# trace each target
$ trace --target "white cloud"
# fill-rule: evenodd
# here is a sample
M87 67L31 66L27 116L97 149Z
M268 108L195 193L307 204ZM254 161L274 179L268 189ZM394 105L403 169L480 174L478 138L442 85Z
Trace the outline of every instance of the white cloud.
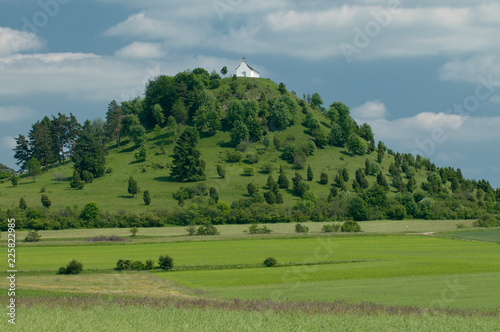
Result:
M11 136L7 136L5 137L1 137L0 140L0 149L7 150L11 150L15 148L16 146L16 139Z
M115 52L115 55L119 57L135 59L154 59L163 57L165 54L162 50L161 44L155 43L134 42Z
M23 107L1 107L0 105L0 123L9 123L14 122L28 118L33 116L37 114L37 112L36 111L29 108Z
M28 32L24 32L3 27L0 27L0 56L5 56L21 52L30 51L37 51L43 48L44 44L40 38L33 33Z
M388 115L387 108L382 102L378 100L368 101L364 104L360 106L356 107L352 110L352 114L355 119L363 120L372 119L385 119Z
M445 81L479 83L481 77L486 78L491 74L495 81L500 87L500 58L495 54L484 54L476 55L466 59L455 59L447 62L439 69L439 76L441 80Z

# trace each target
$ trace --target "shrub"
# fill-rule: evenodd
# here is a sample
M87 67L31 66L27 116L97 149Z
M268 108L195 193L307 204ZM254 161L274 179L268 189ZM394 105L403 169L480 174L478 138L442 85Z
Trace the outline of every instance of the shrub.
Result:
M37 231L31 230L30 230L26 236L24 240L24 242L38 242L40 240L41 236L42 235L39 235Z
M19 208L22 210L28 209L26 208L28 207L26 202L24 198L20 198L19 203Z
M258 163L259 159L259 155L251 152L246 155L246 159L245 161L250 164L253 164Z
M226 161L230 163L237 163L241 161L243 157L242 153L241 153L237 151L232 151L227 154Z
M269 174L274 170L274 166L270 163L266 163L260 167L260 172L264 174Z
M250 226L248 232L250 234L268 234L272 232L273 231L269 229L265 226L259 227L258 225L254 224Z
M308 233L309 229L307 226L304 226L299 223L297 224L296 224L295 228L295 232L300 233Z
M277 258L271 257L269 257L265 259L263 263L266 267L273 267L278 263L276 259Z
M357 222L353 221L346 221L341 227L342 232L361 232L361 228L359 224Z
M132 236L136 236L136 235L138 232L139 231L137 227L134 227L130 229L130 234L131 232Z
M463 229L467 227L462 223L458 223L457 225L456 223L456 228L459 229Z
M252 176L254 175L254 171L253 167L245 167L244 170L244 175L247 176Z
M70 261L67 266L59 268L58 273L59 274L67 274L65 275L74 274L79 274L83 269L83 264L75 260Z
M159 259L159 267L162 269L167 270L171 270L174 266L174 262L173 264L174 259L167 255L163 256L160 256Z
M147 270L153 270L154 268L154 261L152 260L146 260L146 261L144 265L144 269Z
M86 170L85 169L82 173L81 178L85 183L92 183L94 178L93 174Z
M132 262L131 260L123 259L119 259L116 264L116 266L115 270L121 271L122 270L130 270L132 267Z
M331 225L324 225L322 228L322 232L328 233L339 232L341 228L342 227L338 224L333 224Z
M327 173L323 172L322 172L320 176L320 184L324 185L328 184L329 180Z
M220 234L215 226L214 226L210 224L205 224L207 225L201 225L197 230L196 234L199 235L218 235Z
M389 218L393 219L394 220L402 220L405 218L406 214L406 209L403 205L399 204L396 204L389 209L388 214Z
M217 173L223 180L225 177L225 169L221 166L223 165L218 164L217 167Z
M194 225L193 224L189 224L187 228L186 226L186 231L187 231L189 236L191 236L195 235L196 231L196 229Z
M131 265L131 269L134 270L143 270L145 269L145 265L140 261L133 261Z
M149 190L145 190L143 194L143 198L145 205L150 205L151 201L151 198Z
M500 226L500 220L497 218L491 215L484 215L478 220L473 223L473 226L476 227L496 227Z
M99 213L99 208L95 202L90 202L86 204L80 216L83 220L95 220L97 217Z
M50 208L51 204L51 202L49 198L46 194L43 194L41 198L42 205L47 208Z

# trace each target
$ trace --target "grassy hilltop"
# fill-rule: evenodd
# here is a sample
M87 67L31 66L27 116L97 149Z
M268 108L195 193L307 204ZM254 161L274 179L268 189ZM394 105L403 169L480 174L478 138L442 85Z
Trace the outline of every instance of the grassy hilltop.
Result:
M145 99L137 101L142 105L137 117L147 130L143 144L137 144L131 133L123 132L119 148L111 135L107 135L104 145L107 151L104 175L97 177L81 190L70 188L74 170L73 164L69 158L62 165L54 160L35 180L27 174L22 175L15 187L8 178L0 184L0 211L12 218L19 214L19 200L24 199L35 222L25 227L45 229L58 228L57 224L43 225L43 220L54 219L49 213L58 213L58 218L79 217L85 203L96 202L100 212L100 219L110 219L103 214L152 214L161 218L169 211L177 210L179 205L174 195L181 188L205 187L200 196L185 200L183 211L188 211L195 202L197 207L214 206L208 197L208 188L215 188L219 196L219 213L221 201L233 204L232 209L261 208L268 214L276 213L291 216L295 210L295 221L304 221L310 219L338 220L354 218L359 220L389 218L462 219L476 218L485 213L498 211L497 194L486 181L471 181L463 179L459 170L438 168L427 159L397 154L383 148L382 162L377 162L379 152L374 139L363 138L367 125L356 124L347 114L347 121L353 136L362 144L358 150L350 148L346 138L339 144L332 144L334 128L344 125L338 115L333 119L327 116L333 105L327 110L314 98L304 101L287 91L283 86L266 79L228 78L217 80L218 84L200 84L201 88L190 90L181 84L179 95L184 93L184 119L176 113L176 106L166 101L161 121L155 124L150 104L156 101L161 103L167 90L162 90L151 98L152 82L146 90ZM170 175L173 159L173 152L180 134L187 126L197 126L202 133L196 147L205 163L205 180L197 183L175 182ZM245 101L258 100L258 114L255 118L261 136L236 145L232 144L229 105L234 100ZM214 96L220 108L218 120L222 125L220 129L207 132L196 122L197 96L204 93ZM284 95L296 103L297 109L291 124L277 128L271 120L276 100ZM267 183L270 173L277 182L282 166L290 183L289 189L280 189L284 204L268 206L261 195L269 191ZM295 172L301 173L309 195L292 191L292 182ZM134 177L141 191L135 197L127 192L129 177ZM361 197L364 213L358 218L352 212L355 197ZM380 180L379 171L389 186L383 193L376 190L370 191ZM339 171L345 168L349 178L342 186L334 181ZM260 198L250 197L247 188L249 183L255 184L261 194ZM366 188L356 188L357 174L362 169ZM52 203L49 210L42 208L41 194L46 194ZM180 73L180 77L205 78L203 72L194 70L195 74ZM141 195L145 189L150 192L151 204L145 205ZM283 158L291 144L295 147L294 154L288 161ZM167 117L175 115L180 121L172 127L167 124ZM136 156L144 146L147 150L146 160L137 160ZM242 160L228 163L228 155L240 153ZM225 169L225 179L218 176L217 164ZM322 172L328 176L328 184L319 183ZM314 174L311 182L307 178L308 165ZM366 160L374 167L374 173L366 170ZM116 226L116 224L100 224L96 222L95 226ZM316 149L306 152L313 141ZM410 177L414 184L409 188ZM248 119L241 121L248 124Z

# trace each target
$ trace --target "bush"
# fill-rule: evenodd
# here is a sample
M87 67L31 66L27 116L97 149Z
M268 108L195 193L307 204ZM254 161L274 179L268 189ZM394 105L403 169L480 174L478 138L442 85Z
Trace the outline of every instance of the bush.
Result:
M254 175L254 171L253 167L245 167L244 170L244 175L247 176L252 176Z
M215 226L214 226L210 224L205 224L207 225L201 225L197 230L196 234L199 235L218 235L220 234Z
M151 201L151 198L149 190L145 190L143 194L143 198L145 205L150 205Z
M253 164L258 163L259 159L259 155L251 152L246 155L246 159L245 161L250 164Z
M357 222L353 221L346 221L341 227L342 232L361 232L361 228L359 224Z
M497 218L491 215L484 215L478 220L473 223L473 226L476 227L496 227L500 226L500 220Z
M329 180L329 178L327 174L328 173L322 172L320 176L320 184L324 185L328 184Z
M159 267L162 269L166 270L170 270L174 267L173 258L167 255L163 256L160 256L159 259Z
M272 232L273 231L269 229L265 226L259 227L258 225L254 224L250 226L248 232L250 234L268 234Z
M49 198L46 194L42 194L41 201L43 206L47 208L50 208L51 204L51 202Z
M30 230L26 236L24 240L24 242L38 242L40 240L41 236L42 235L39 235L37 231L31 230Z
M300 233L308 233L309 229L308 227L304 226L303 226L299 223L297 224L296 224L295 228L295 232Z
M241 153L237 151L232 151L227 154L226 161L230 163L237 163L241 161L243 157L242 153Z
M324 225L322 228L322 232L329 233L335 233L340 231L341 227L339 224L333 224L331 225Z
M154 268L154 261L152 260L146 260L145 264L144 265L144 270L153 270Z
M187 228L186 226L186 231L187 231L189 236L191 236L195 235L196 231L196 229L194 225L193 224L189 224Z
M456 223L456 228L459 229L463 229L467 227L462 223L458 223L457 225Z
M70 261L67 266L59 268L58 273L59 274L64 274L68 275L73 274L79 274L83 269L83 264L75 260Z
M269 174L274 170L274 166L270 163L266 163L260 167L260 172L264 174Z
M119 259L116 264L116 266L115 270L121 271L124 270L131 270L132 268L132 262L131 260L123 259Z
M274 267L278 263L276 259L277 258L271 257L269 257L265 259L263 263L266 267Z
M84 170L81 175L81 179L86 183L92 183L94 178L93 174L86 170Z
M133 234L131 235L135 237L138 232L139 231L137 227L133 227L130 229L130 233Z

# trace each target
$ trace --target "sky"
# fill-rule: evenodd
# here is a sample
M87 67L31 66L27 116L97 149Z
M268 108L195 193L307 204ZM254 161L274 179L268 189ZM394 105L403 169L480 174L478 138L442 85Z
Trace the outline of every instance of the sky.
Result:
M265 78L284 83L300 97L317 92L321 95L326 108L336 100L350 106L352 116L361 124L366 122L372 126L376 138L395 151L417 154L430 158L436 165L460 168L467 179L488 179L494 187L500 187L500 62L498 37L500 33L500 3L495 1L459 0L352 0L348 1L260 0L83 0L0 0L0 162L17 169L12 151L18 134L27 135L33 123L45 116L74 113L81 123L87 119L105 118L108 102L129 100L143 94L145 83L161 74L174 75L178 72L199 67L212 71L227 66L231 75L244 57Z

